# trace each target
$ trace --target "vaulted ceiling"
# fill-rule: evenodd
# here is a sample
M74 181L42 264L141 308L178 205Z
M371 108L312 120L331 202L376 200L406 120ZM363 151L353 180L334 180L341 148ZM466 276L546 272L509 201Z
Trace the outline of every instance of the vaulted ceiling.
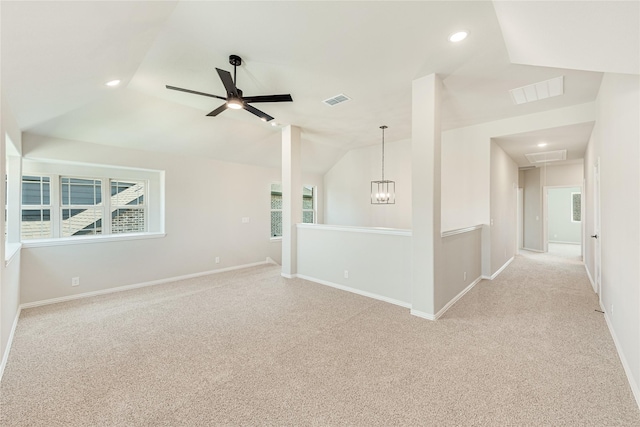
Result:
M261 121L245 111L228 110L216 118L205 116L223 101L164 89L167 84L220 95L226 94L214 68L233 70L227 59L231 53L242 57L244 64L238 68L237 84L247 96L290 92L295 102L254 105L275 117L276 123L297 125L302 128L304 170L323 173L349 149L379 143L379 125L388 124L387 142L411 137L411 80L432 73L440 74L444 82L443 129L452 128L594 101L603 72L639 74L640 31L638 2L436 2L325 2L233 1L21 2L1 1L2 92L24 132L102 144L200 156L273 167L280 165L280 128ZM564 75L565 95L527 104L513 105L508 90ZM341 93L353 99L330 108L320 101ZM453 45L447 37L461 28L469 32L468 39ZM114 78L123 81L116 89L103 85Z

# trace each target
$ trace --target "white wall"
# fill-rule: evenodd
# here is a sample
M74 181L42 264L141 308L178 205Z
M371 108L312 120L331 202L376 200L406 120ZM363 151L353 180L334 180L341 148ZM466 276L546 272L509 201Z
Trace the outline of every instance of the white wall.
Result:
M411 140L404 140L395 142L385 142L385 179L395 181L396 187L396 203L392 205L371 205L370 200L371 180L381 180L381 144L351 150L330 169L324 176L325 201L324 208L324 224L407 229L412 228L411 212Z
M5 262L6 250L5 244L0 244L0 361L4 361L9 349L7 347L13 325L19 310L20 274L20 266L21 262L19 252L7 266ZM14 117L9 107L2 99L2 113L0 119L0 165L0 176L4 176L6 172L6 165L5 158L7 139L7 135L13 144L15 149L19 154L22 149L22 136ZM0 184L0 200L5 200L5 186ZM5 223L4 215L0 215L0 229L4 231ZM0 365L0 375L2 369L4 365Z
M517 206L518 166L506 153L506 152L492 140L491 145L491 161L490 168L491 186L491 198L490 202L491 212L490 234L491 256L491 276L495 273L509 260L515 255L517 248L517 221L516 214Z
M581 163L558 165L548 164L543 170L543 186L582 186L584 175L583 171L584 167L582 161Z
M490 203L491 181L490 162L491 153L490 142L491 138L593 121L595 117L595 103L587 103L564 108L526 115L446 131L442 133L442 227L443 231L490 223Z
M305 225L298 225L298 276L345 289L372 297L408 307L411 305L411 233L407 231L369 229L362 227L323 225Z
M547 195L547 205L548 237L549 242L581 244L582 223L572 221L572 193L581 193L581 187L565 187L563 188L549 188Z
M166 238L23 248L22 257L21 302L26 303L191 274L264 261L268 256L280 263L280 242L270 240L270 183L282 180L280 170L217 161L205 158L185 157L57 139L25 134L23 140L23 155L30 158L79 162L165 171L165 224ZM320 175L304 175L304 182L322 187ZM70 287L71 277L80 276L80 287ZM241 223L242 217L250 217L250 223ZM215 264L215 257L220 257L220 264Z
M593 167L600 158L601 208L601 227L600 236L602 260L601 264L602 278L601 299L623 362L630 378L636 399L640 405L640 163L640 131L639 127L640 107L640 77L631 75L604 74L597 100L597 120L585 156L585 222L587 235L593 234L594 211L593 198L594 182ZM594 253L595 249L594 239L587 239L585 243L585 261L591 277L595 277Z
M536 168L523 171L524 181L522 184L524 195L524 221L523 219L524 233L523 248L532 250L541 251L543 250L542 194L541 181L541 168Z

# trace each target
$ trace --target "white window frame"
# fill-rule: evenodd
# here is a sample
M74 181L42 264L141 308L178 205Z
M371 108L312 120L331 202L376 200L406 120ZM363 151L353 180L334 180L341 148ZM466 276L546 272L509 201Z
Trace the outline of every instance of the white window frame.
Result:
M42 237L39 239L48 239L56 237L55 222L55 207L53 197L53 187L55 187L56 183L53 176L46 174L24 174L20 176L20 219L19 223L22 224L22 219L23 211L28 210L40 210L41 212L48 209L51 224L50 226L51 232L49 237ZM43 196L41 190L41 203L38 205L33 205L23 204L22 195L22 187L24 183L24 176L32 176L40 178L40 184L42 188L42 178L49 178L49 205L43 204ZM22 231L21 229L19 235L22 242ZM25 241L33 240L37 240L35 239L28 239Z
M58 177L56 190L51 190L59 192L57 199L59 202L56 207L59 215L56 219L58 234L53 236L60 238L75 238L80 236L69 235L71 236L63 236L64 231L63 226L64 217L63 212L65 210L81 210L85 211L91 209L101 212L102 225L102 229L100 233L91 233L87 236L104 235L109 235L110 231L106 225L107 214L109 211L108 202L105 198L105 179L97 177L83 177L67 175L63 175ZM90 205L82 205L64 204L62 197L63 180L65 179L73 180L74 179L100 182L100 191L101 203Z
M312 188L312 197L313 209L304 209L303 205L304 201L304 195L301 201L300 200L303 216L304 219L304 212L312 212L313 216L313 220L312 224L317 223L317 186L311 185L303 185L303 190L306 186ZM272 212L282 212L282 209L270 209L270 226L269 230L271 235L272 223L271 225ZM272 185L277 184L281 185L281 182L272 182L269 187L269 195L271 198ZM271 241L278 241L282 239L282 236L270 236Z
M126 168L115 166L47 161L23 159L21 176L46 176L50 178L50 199L51 205L52 237L21 240L21 244L23 248L53 246L155 238L165 237L164 224L165 219L164 208L164 183L165 175L164 171L148 169ZM101 180L102 194L102 234L61 237L61 217L62 209L74 208L77 206L61 205L61 177ZM111 211L117 207L127 209L133 208L144 209L144 232L111 233ZM111 206L111 185L112 181L144 183L144 196L142 205L116 206ZM21 236L20 229L17 234Z

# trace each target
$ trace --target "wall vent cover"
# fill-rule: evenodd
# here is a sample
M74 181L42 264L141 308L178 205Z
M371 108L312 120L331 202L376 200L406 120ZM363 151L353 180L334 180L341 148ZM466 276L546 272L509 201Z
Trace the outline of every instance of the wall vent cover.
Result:
M563 75L555 78L536 83L518 88L512 89L509 91L513 102L517 105L544 99L565 94L564 93Z
M351 98L343 94L339 94L339 95L334 96L323 101L322 102L330 106L334 106L340 103L342 103L350 100Z
M543 163L547 162L556 161L566 160L567 149L563 150L560 150L545 152L525 154L526 158L528 159L530 163Z

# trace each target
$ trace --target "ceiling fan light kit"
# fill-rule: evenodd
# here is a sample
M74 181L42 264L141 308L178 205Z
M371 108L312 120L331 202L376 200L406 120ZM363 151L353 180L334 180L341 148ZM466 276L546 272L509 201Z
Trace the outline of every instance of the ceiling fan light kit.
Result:
M244 97L242 91L237 87L236 72L236 68L242 64L242 59L236 55L230 55L229 62L234 68L233 79L229 71L215 68L225 88L227 93L226 97L216 95L168 85L164 86L168 89L224 100L226 101L223 105L210 112L207 116L215 117L228 108L237 110L243 109L253 114L266 122L273 120L273 117L249 104L252 103L275 102L292 102L293 100L290 94L273 95L253 96Z
M371 204L381 205L382 204L395 204L395 183L396 182L384 179L384 132L389 126L384 125L379 127L382 129L382 171L381 180L377 181L371 181Z

